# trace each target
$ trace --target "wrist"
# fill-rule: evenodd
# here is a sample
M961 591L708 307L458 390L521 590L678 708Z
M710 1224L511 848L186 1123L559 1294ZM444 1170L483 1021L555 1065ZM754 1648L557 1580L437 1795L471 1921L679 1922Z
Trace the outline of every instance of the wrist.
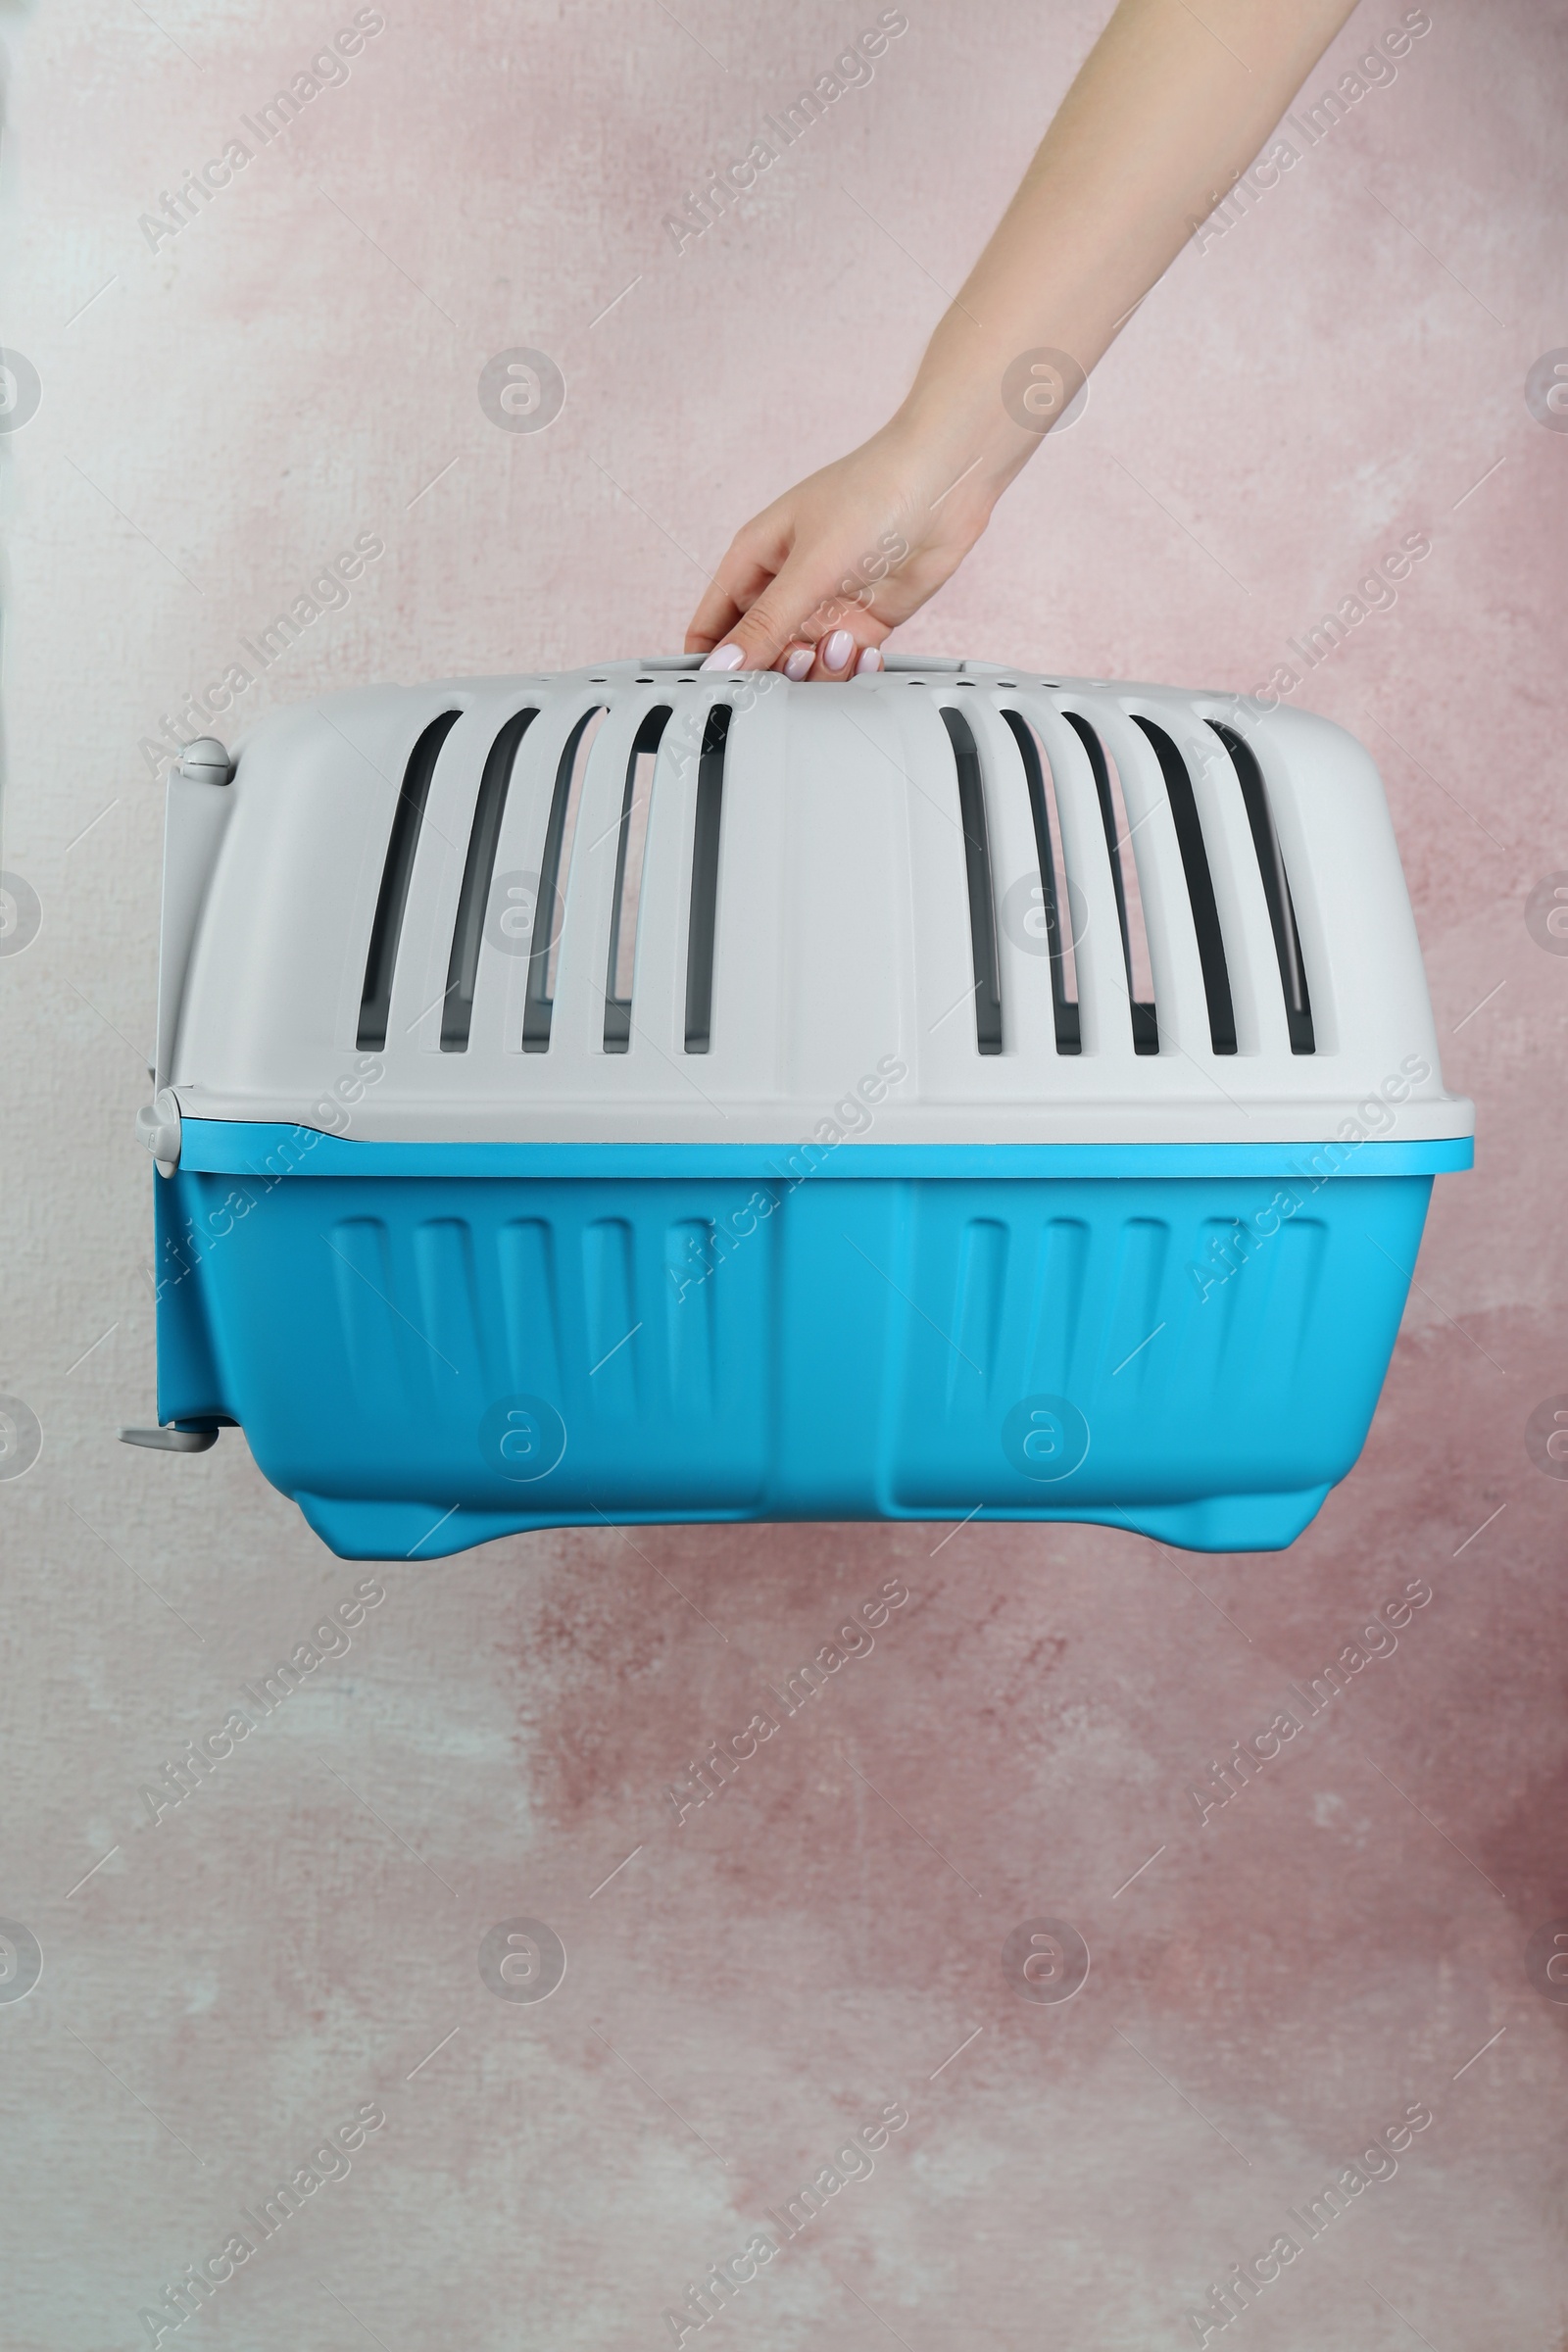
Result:
M960 366L929 352L888 429L898 441L919 454L923 470L942 471L945 483L963 477L969 493L993 505L1037 448L1043 431L1022 426L1004 405L1003 379L1006 363L1002 359L969 351Z

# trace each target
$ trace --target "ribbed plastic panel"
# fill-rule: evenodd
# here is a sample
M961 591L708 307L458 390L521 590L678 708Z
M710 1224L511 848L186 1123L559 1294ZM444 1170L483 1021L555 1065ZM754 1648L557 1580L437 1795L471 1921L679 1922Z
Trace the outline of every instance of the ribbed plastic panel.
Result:
M169 1420L237 1419L261 1466L337 1550L351 1556L435 1556L512 1530L552 1523L720 1518L995 1517L1099 1519L1198 1548L1269 1549L1291 1542L1359 1452L1396 1334L1432 1178L1334 1179L1296 1216L1282 1221L1272 1180L821 1180L764 1188L711 1179L291 1178L236 1221L229 1176L179 1174L166 1186L161 1407Z

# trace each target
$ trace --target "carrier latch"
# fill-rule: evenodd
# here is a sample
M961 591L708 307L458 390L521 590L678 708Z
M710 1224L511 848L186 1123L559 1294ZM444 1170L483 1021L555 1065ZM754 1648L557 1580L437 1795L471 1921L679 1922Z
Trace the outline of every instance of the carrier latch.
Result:
M159 1091L152 1103L138 1109L135 1120L137 1138L155 1158L160 1174L166 1177L172 1175L179 1160L181 1146L181 1116L177 1100L172 1091L167 1088Z
M178 763L180 772L187 780L220 786L228 784L233 771L233 761L227 750L219 739L204 736L184 746Z

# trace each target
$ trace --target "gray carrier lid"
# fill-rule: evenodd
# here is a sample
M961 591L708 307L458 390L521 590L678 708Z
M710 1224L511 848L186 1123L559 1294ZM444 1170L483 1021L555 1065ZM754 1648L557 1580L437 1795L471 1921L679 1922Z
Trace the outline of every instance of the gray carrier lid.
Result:
M1241 1144L1329 1141L1354 1128L1421 1143L1469 1135L1471 1104L1446 1094L1415 929L1379 775L1361 744L1328 719L1213 693L1043 678L991 663L907 661L839 686L701 671L694 660L662 658L552 675L347 691L268 717L237 748L193 744L169 784L156 1086L144 1139L166 1168L177 1158L182 1120L302 1124L378 1142L797 1144L873 1073L895 1072L855 1144Z

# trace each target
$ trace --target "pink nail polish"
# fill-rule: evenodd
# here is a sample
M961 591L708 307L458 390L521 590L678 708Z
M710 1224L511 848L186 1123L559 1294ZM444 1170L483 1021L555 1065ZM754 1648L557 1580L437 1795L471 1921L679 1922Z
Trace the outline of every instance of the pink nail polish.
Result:
M883 657L879 648L869 647L862 651L856 665L856 675L873 674L883 668Z
M783 666L786 677L797 682L805 678L812 665L813 652L810 647L802 646L795 649L787 656Z
M708 656L701 665L702 670L732 671L742 666L745 659L744 649L732 643L719 646Z
M831 671L842 671L847 667L854 650L854 638L847 629L833 630L818 649L824 667Z

